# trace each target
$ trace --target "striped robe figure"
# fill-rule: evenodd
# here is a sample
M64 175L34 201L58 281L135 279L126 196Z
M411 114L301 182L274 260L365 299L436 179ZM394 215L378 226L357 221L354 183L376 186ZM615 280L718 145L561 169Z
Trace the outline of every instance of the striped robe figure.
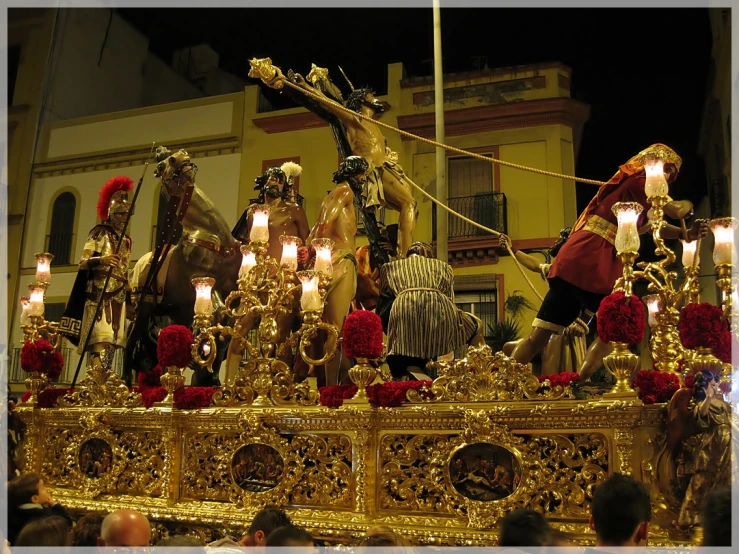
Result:
M478 322L473 316L458 309L453 301L453 271L450 265L440 260L413 255L407 258L391 262L382 267L381 278L383 290L389 290L395 297L390 312L387 331L388 339L388 355L408 356L429 360L456 350L469 342L477 334Z

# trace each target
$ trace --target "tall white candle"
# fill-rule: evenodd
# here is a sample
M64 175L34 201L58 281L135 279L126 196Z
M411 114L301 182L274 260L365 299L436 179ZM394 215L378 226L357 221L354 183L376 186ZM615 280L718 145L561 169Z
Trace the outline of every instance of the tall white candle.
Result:
M252 225L249 236L250 241L259 242L269 242L269 217L270 211L268 206L265 205L254 208L253 215Z
M682 256L682 263L685 268L691 268L695 261L696 267L699 265L700 259L695 259L696 253L697 241L688 242L681 240L682 245L683 249Z
M201 278L203 277L191 279L196 291L196 296L194 308L195 315L209 315L213 313L213 308L211 296L212 288L215 283L215 279L211 278Z
M713 254L713 261L715 265L729 264L736 265L736 252L734 246L734 235L738 220L729 217L711 220L710 225L713 232L715 244Z
M29 285L30 295L28 313L29 316L43 316L45 311L44 306L44 288L41 286Z
M660 310L660 301L658 295L651 295L643 297L645 302L646 302L648 310L648 322L650 327L654 327L657 323L656 318Z
M651 198L655 196L667 196L669 191L668 184L664 174L664 165L662 160L655 158L648 158L645 162L645 191L647 198Z
M615 246L618 253L631 252L638 252L640 243L637 225L638 218L643 208L638 203L632 202L620 202L613 205L612 210L617 217L618 227L615 242Z
M291 271L296 271L298 266L297 255L298 247L301 242L300 238L292 236L285 236L285 235L279 238L283 247L281 261L282 266Z
M297 273L302 285L301 305L302 311L308 311L321 310L322 304L318 288L318 274L314 271L305 271Z
M256 266L256 258L254 253L250 249L247 245L241 247L242 257L242 262L239 274L239 277L245 277L253 267Z
M40 253L35 255L37 262L36 277L36 281L40 283L50 283L51 279L50 265L54 256L52 254L44 253Z
M29 319L30 299L27 297L22 297L20 301L22 309L20 315L20 320L21 326L25 326L29 323Z
M334 240L324 238L322 239L314 239L311 243L316 253L314 270L328 277L332 277L332 253L334 245Z

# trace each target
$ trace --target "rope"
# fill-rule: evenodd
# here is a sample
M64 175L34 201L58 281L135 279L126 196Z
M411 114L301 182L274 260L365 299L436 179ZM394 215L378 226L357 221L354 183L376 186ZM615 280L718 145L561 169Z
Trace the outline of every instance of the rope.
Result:
M327 97L316 94L312 91L294 84L287 80L283 81L289 86L307 95L324 104L330 105L344 112L362 119L411 139L416 140L459 154L479 159L488 162L520 170L557 178L590 184L600 186L606 185L606 182L557 173L517 164L467 151L407 132L349 109L337 102Z
M522 170L559 178L578 181L590 184L605 185L603 182L578 178L528 167L497 159L484 156L439 143L435 141L414 135L355 112L328 98L314 93L307 89L298 86L285 79L287 85L314 98L321 103L331 105L349 114L396 132L413 139L417 140L464 155ZM413 187L436 205L469 224L489 233L495 236L501 236L500 232L482 225L460 214L439 201L428 193L415 183L409 180ZM525 270L516 257L510 244L506 242L505 247L522 275L540 302L544 300L542 296L529 278Z

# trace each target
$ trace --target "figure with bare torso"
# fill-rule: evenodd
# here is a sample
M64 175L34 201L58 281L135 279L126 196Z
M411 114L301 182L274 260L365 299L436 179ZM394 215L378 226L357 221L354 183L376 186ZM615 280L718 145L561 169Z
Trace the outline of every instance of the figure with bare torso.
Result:
M366 160L357 156L350 156L342 163L332 179L337 185L334 189L323 201L317 222L312 229L307 241L308 247L313 239L326 238L335 241L332 256L332 277L327 293L323 316L323 322L336 326L340 337L343 324L355 295L357 282L356 241L357 225L352 184L363 184L371 165ZM339 383L339 371L342 357L338 354L325 365L325 379L327 385L334 385ZM307 248L300 248L299 253L299 261L305 265L309 256Z
M269 232L270 236L267 248L267 255L280 262L282 251L282 246L279 239L283 235L299 237L304 242L307 238L310 230L305 212L301 206L291 201L294 179L302 170L299 165L289 162L280 167L272 167L255 179L256 187L260 192L257 202L245 210L231 234L246 245L249 241L249 235L253 222L253 205L268 204L271 208L269 219ZM284 342L299 322L298 315L299 311L298 300L296 296L294 312L279 317L277 322L280 333L279 343ZM226 373L226 382L230 382L235 375L243 356L243 347L236 341L232 341L228 353ZM257 322L254 316L244 316L235 326L237 333L244 335L254 328ZM289 352L288 359L283 359L287 365L292 366L292 356Z
M387 147L387 141L378 127L327 102L325 108L339 118L346 130L348 141L354 155L364 158L370 164L369 173L365 181L363 191L366 207L386 206L399 213L399 252L403 255L413 242L413 235L418 214L417 203L412 194L413 183L405 174L402 168L397 162L398 155ZM370 118L385 111L383 105L376 99L371 89L356 89L350 94L346 103L346 108L364 116ZM330 99L316 88L308 84L303 77L298 74L289 73L290 79L302 89L329 101ZM285 76L276 68L275 76L270 80L264 80L268 86L279 89L284 87Z

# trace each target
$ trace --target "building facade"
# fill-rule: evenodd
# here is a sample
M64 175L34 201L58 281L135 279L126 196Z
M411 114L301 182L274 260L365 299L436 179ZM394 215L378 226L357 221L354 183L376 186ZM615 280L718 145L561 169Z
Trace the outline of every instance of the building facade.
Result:
M47 318L53 320L63 309L76 276L78 259L89 229L96 223L97 190L113 175L124 174L139 182L152 141L170 148L187 148L199 168L196 182L214 202L229 225L233 225L254 196L254 178L270 166L292 159L304 168L298 184L310 224L314 223L339 159L331 132L325 123L302 107L271 111L258 86L248 86L241 92L48 123L42 126L30 181L30 201L24 213L29 225L24 235L19 284L9 301L13 309L10 341L17 351L21 344L17 299L34 279L34 253L48 250L56 255L47 297ZM458 148L544 170L573 174L580 133L589 113L589 107L570 98L570 69L560 64L543 64L445 76L446 143ZM545 249L552 245L562 228L573 223L576 218L575 183L494 165L481 159L454 155L447 156L448 195L451 207L474 220L509 234L515 246L522 249ZM456 274L457 302L489 323L502 318L506 295L518 291L538 307L538 301L511 259L500 250L498 240L450 217L449 230L449 257ZM433 81L405 78L402 64L388 65L388 94L378 98L387 105L383 122L423 137L434 137ZM160 210L159 186L149 165L130 229L133 242L132 263L151 249ZM399 153L405 172L423 189L434 192L435 156L433 146L384 130L390 148ZM434 208L415 190L419 211L416 240L434 241ZM529 277L543 296L547 284L535 275ZM532 310L521 317L524 330L535 315ZM385 224L396 222L397 213L384 212Z

